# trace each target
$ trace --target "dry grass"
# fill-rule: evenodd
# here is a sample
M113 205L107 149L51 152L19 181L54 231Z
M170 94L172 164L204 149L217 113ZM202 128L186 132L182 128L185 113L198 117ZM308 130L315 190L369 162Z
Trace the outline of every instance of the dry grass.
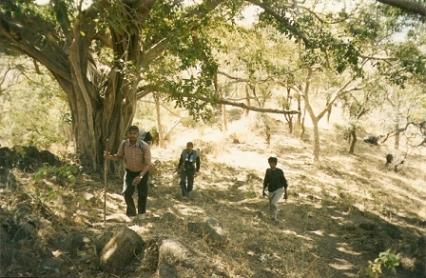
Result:
M390 248L403 254L403 267L398 269L399 277L418 277L416 266L420 259L415 251L417 242L426 231L426 186L424 182L425 165L424 156L412 156L409 165L400 173L385 171L382 166L385 149L360 145L356 156L347 156L335 140L323 153L327 154L319 165L312 165L310 145L292 136L274 135L272 145L268 146L258 137L248 132L239 135L244 144L229 144L229 137L220 135L212 129L207 128L187 132L185 137L164 149L153 148L154 160L158 160L149 198L147 217L139 222L131 222L127 224L146 240L158 238L173 238L210 258L234 277L360 277L363 270L378 253ZM102 210L102 183L95 177L82 177L82 181L73 188L61 189L51 184L44 187L55 188L57 197L44 203L54 211L59 220L94 237L102 231ZM268 200L261 197L262 181L267 164L266 160L271 154L279 157L279 167L283 168L289 181L289 200L281 202L280 223L271 222L267 214ZM202 153L202 170L196 181L195 193L186 200L181 197L177 178L174 172L179 154L186 140L193 140ZM229 244L220 248L210 245L202 238L189 232L187 228L188 222L202 219L207 216L216 217L228 234ZM109 180L108 203L109 226L127 221L123 214L124 202L119 194L121 187L121 178ZM136 268L122 277L157 277L158 274L140 268ZM79 266L80 273L88 277L109 277L92 268L85 269L84 263ZM19 178L28 187L28 191L34 194L34 186L26 175ZM250 126L250 121L234 123L234 129Z

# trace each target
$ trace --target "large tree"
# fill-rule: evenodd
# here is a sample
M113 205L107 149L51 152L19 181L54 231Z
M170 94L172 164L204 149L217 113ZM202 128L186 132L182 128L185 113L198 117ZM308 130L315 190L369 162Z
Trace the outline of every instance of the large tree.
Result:
M181 71L198 66L197 74L186 79L186 83L175 83L191 89L209 85L206 80L210 80L215 68L209 50L208 41L196 38L200 29L207 25L213 12L223 0L207 0L197 5L186 5L181 1L125 0L51 0L48 4L41 6L30 0L1 0L0 5L0 50L13 54L26 54L47 68L66 94L72 116L72 123L77 152L83 165L97 171L103 159L104 142L108 137L110 148L116 148L133 118L137 100L150 92L155 82L150 79L156 72L155 65L166 58L173 61Z

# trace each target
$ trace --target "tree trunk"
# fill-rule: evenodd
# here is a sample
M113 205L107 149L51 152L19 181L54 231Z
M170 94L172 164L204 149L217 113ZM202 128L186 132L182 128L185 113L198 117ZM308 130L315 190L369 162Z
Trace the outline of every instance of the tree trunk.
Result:
M160 147L163 147L164 145L164 134L162 125L161 120L161 115L160 98L158 93L153 94L156 110L156 120L158 135L158 142Z
M397 150L399 149L400 141L400 131L399 124L397 123L395 123L395 134L394 149Z
M268 121L267 117L264 112L263 114L262 112L261 117L264 127L265 142L268 146L270 145L271 137L271 130Z
M249 90L249 86L247 84L245 87L246 104L247 106L251 106L250 94ZM245 115L248 116L250 111L251 110L247 109L245 111Z
M226 108L224 104L220 104L221 123L221 129L224 133L227 129L227 123L226 112ZM218 74L216 73L213 80L214 84L215 94L221 98L222 100L224 97L223 90L220 90L218 82Z
M228 128L227 125L226 108L226 106L224 104L221 104L221 117L222 127L222 131L226 132Z
M61 86L67 94L72 116L74 133L77 153L82 165L88 170L101 171L103 162L103 153L106 148L105 143L108 138L107 149L114 153L125 136L126 130L131 124L136 110L136 97L137 79L130 80L125 78L126 73L122 63L116 62L112 69L106 77L96 69L96 65L90 64L89 53L89 43L86 37L81 35L77 24L74 29L74 38L70 47L68 58L71 77L69 82L62 81L61 76L55 76ZM111 30L113 41L113 51L116 56L125 54L128 61L137 61L140 50L138 35L128 36L124 34L119 34ZM93 81L107 79L106 86L100 88L98 83ZM89 81L89 75L94 79ZM110 172L116 172L113 167ZM132 74L137 75L137 71Z
M327 123L331 122L330 121L330 117L332 112L332 105L330 105L327 109Z
M313 127L314 142L313 149L313 160L314 162L318 162L320 158L320 137L319 133L318 120L315 118L310 118L312 119Z
M309 69L303 94L304 102L304 106L305 110L307 110L311 119L313 126L313 140L313 159L314 163L318 162L320 157L320 146L319 129L318 124L321 117L317 117L314 112L312 106L310 105L309 96L310 85L312 73L312 69Z
M284 109L288 110L290 109L292 102L291 104L292 99L291 92L291 88L287 87L287 95L285 101ZM292 134L293 130L293 115L289 114L284 114L284 116L288 124L289 129L289 133ZM300 117L299 115L298 117Z
M303 115L300 122L300 127L301 131L300 134L300 138L302 141L305 133L305 126L306 110L306 105L304 108Z
M297 94L297 111L299 112L297 116L297 122L298 126L301 126L302 124L302 117L301 102L301 98L300 94Z
M354 154L355 146L357 141L356 128L355 126L351 126L350 135L349 134L350 139L350 143L349 154Z
M289 118L287 122L288 122L289 132L291 135L293 132L293 118L291 118L293 117Z
M394 149L397 150L399 149L400 141L400 125L401 111L400 113L401 102L399 93L397 93L396 105L394 109L395 109L395 115L394 126L395 134Z
M107 97L100 103L89 101L83 97L83 93L74 87L61 87L67 92L72 118L72 126L75 142L77 156L80 160L80 164L86 168L86 170L98 171L102 169L103 159L103 153L106 148L113 153L115 153L119 144L125 137L127 127L130 125L134 115L136 102L126 102L121 98L117 98L113 101ZM104 144L108 138L108 147ZM120 93L112 92L117 97ZM116 90L121 90L117 87Z
M270 146L271 136L271 131L269 126L266 122L265 127L265 140L267 145Z

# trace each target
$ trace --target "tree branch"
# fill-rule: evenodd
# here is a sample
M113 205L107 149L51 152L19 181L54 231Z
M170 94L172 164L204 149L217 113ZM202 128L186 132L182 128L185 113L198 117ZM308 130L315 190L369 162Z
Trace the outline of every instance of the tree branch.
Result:
M28 37L33 35L33 33L25 32L24 28L30 28L30 27L8 21L6 19L3 15L0 15L0 35L8 42L9 46L24 53L38 61L51 71L65 80L71 82L71 77L67 67L63 63L66 59L64 52L60 50L55 46L49 44L43 48L39 48L32 43L36 38ZM47 35L47 41L50 41ZM28 19L31 23L31 19Z
M220 71L218 71L218 74L222 75L230 79L237 81L236 83L240 82L242 83L246 82L247 83L255 84L260 83L264 83L269 81L273 81L274 80L272 76L268 76L267 78L258 80L253 80L245 78L233 76L227 73Z
M269 108L263 108L251 106L244 103L234 102L223 98L219 98L211 99L204 97L195 97L191 96L192 98L210 103L215 104L221 104L233 106L242 108L248 110L260 112L272 113L281 114L299 114L299 111L291 110L285 110ZM153 92L161 92L168 93L167 89L160 86L153 85L147 85L142 87L138 95L138 99L139 99Z
M248 110L259 112L269 113L282 114L299 114L299 111L293 110L285 110L269 108L264 108L251 106L247 105L244 103L233 102L222 98L218 98L213 101L213 103L217 104L221 104L233 106L242 108ZM197 99L208 102L212 102L209 98L199 97L195 99Z
M302 40L306 46L312 45L310 41L301 30L300 30L286 18L278 13L270 6L266 3L262 1L256 0L246 0L246 1L263 9L266 13L270 15L287 29L294 35L298 38Z
M320 119L324 116L328 109L330 109L330 108L339 97L343 96L343 95L352 91L358 90L361 89L357 87L351 88L346 90L346 88L355 80L353 79L352 79L348 81L338 90L333 98L326 106L317 116L318 119Z
M376 0L377 2L399 8L407 12L417 14L426 17L426 5L421 3L420 1L408 0Z
M170 47L169 42L171 36L173 36L173 31L169 37L166 37L160 40L156 43L150 48L145 51L140 55L141 59L141 65L146 66L152 61L158 57L166 50ZM190 18L192 17L200 19L213 10L220 4L224 1L221 0L206 0L200 4L182 17ZM197 28L195 23L191 26L187 26L188 29Z

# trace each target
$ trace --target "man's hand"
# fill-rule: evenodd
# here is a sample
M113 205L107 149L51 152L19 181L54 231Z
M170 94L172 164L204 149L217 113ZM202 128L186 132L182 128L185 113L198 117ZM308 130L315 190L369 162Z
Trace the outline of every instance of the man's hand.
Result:
M139 175L133 179L132 184L135 186L140 183L141 179L142 181L142 176Z

